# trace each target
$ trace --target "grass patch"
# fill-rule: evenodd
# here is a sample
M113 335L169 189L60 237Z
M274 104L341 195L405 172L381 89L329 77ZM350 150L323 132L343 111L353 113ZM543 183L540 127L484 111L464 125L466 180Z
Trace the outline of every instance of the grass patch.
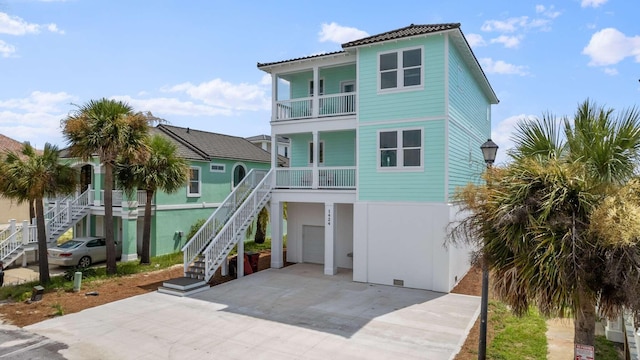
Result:
M154 257L151 258L151 264L147 265L142 265L135 261L117 263L117 273L113 276L107 276L105 266L81 270L83 273L83 283L87 284L92 281L109 278L164 269L174 265L183 263L183 254L179 252L171 254ZM39 281L33 281L16 285L6 285L0 288L0 299L10 299L14 301L23 301L30 298L34 285L39 285ZM45 292L56 291L73 291L73 275L66 278L63 276L52 276L51 283L45 286ZM73 274L77 269L70 269L66 273Z
M260 244L254 242L256 241L246 241L244 244L244 252L260 252L266 250L271 250L271 239L267 238L264 243ZM229 256L237 255L237 244L230 253ZM283 238L283 248L286 248L286 234Z
M521 359L533 360L537 359L544 360L547 356L546 323L543 317L538 313L536 309L530 309L529 313L522 317L518 317L512 314L505 304L495 301L491 301L489 305L489 320L492 324L495 332L495 336L487 350L487 358L496 360Z
M621 360L625 358L620 353L616 344L608 340L607 340L605 336L596 336L595 353L595 358L599 360Z

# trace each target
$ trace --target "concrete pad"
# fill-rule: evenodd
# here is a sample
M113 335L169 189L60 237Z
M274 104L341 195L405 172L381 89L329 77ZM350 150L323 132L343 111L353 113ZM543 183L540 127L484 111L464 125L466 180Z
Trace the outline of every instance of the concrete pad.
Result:
M469 296L351 282L351 271L340 270L336 276L325 276L321 265L299 264L280 269L271 269L213 287L209 290L184 298L156 293L145 294L32 325L25 329L67 344L68 348L60 352L68 359L164 359L190 358L241 359L388 359L392 358L415 359L452 359L460 349L479 312L480 297Z

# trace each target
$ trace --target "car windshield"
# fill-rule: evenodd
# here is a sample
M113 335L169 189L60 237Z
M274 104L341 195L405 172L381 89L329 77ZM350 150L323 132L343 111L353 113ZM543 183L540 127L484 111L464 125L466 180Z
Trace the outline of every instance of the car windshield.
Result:
M70 240L58 246L59 248L70 249L75 248L81 245L83 242L80 241Z

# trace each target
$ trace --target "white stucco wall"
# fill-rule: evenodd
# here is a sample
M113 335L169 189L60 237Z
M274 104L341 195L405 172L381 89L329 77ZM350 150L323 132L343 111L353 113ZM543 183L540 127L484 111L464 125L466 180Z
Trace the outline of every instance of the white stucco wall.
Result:
M455 283L455 278L461 279L469 267L467 251L451 248L445 248L446 229L452 214L449 204L399 203L367 203L359 202L354 205L354 280L389 285L393 285L395 280L401 280L405 287L425 289L446 292L450 291Z
M302 262L303 257L302 238L303 226L307 225L318 226L325 226L325 203L303 203L289 202L287 212L287 261L294 262ZM334 216L335 226L335 244L336 248L335 253L337 266L343 268L352 268L353 264L352 259L347 255L353 251L353 206L350 204L337 204L337 210Z

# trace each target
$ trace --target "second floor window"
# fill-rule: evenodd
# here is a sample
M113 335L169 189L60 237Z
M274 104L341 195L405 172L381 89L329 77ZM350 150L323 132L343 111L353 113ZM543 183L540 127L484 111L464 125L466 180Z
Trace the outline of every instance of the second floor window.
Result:
M191 167L189 171L189 179L187 192L187 196L191 197L195 197L200 196L201 187L200 176L200 167Z
M422 167L422 129L405 129L407 130L383 131L379 131L379 167L391 169L394 168L414 169Z
M379 54L379 82L380 90L401 89L409 87L418 86L422 85L422 48L415 48L393 52L383 53Z

